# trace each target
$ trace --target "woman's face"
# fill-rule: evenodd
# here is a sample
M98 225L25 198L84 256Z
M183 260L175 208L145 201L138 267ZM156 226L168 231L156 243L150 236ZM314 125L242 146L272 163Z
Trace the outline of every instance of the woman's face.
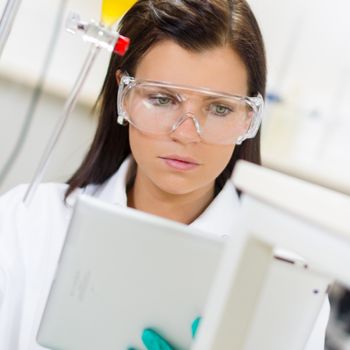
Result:
M196 191L209 191L214 189L215 180L225 168L233 153L235 145L216 145L203 143L198 134L193 120L188 117L172 134L156 137L143 133L131 125L129 127L130 144L132 153L137 165L137 173L136 182L139 177L143 177L143 183L149 183L166 193L175 195L189 194ZM152 48L141 60L136 69L135 78L156 81L168 82L178 85L186 85L194 87L201 87L236 95L247 95L248 87L247 71L239 56L229 47L219 47L198 53L188 51L171 41L163 41Z

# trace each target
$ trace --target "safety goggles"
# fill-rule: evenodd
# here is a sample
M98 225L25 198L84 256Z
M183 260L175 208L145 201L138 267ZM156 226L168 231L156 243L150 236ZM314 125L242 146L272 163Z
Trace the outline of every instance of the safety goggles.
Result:
M152 135L164 135L173 133L179 126L189 119L193 122L193 126L203 142L213 144L240 144L248 138L254 138L260 127L264 102L263 97L259 94L255 97L245 97L216 92L203 88L195 88L162 82L140 80L124 75L120 80L118 95L118 123L124 125L128 122L140 131Z

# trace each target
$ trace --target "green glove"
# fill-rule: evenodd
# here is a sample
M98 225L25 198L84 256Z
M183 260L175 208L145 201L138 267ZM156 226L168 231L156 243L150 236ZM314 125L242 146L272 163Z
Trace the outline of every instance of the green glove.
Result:
M144 345L145 345L147 350L177 350L171 345L156 332L154 330L150 329L145 329L142 334L142 340Z
M158 333L151 329L145 329L142 334L142 339L143 343L146 347L147 350L177 350L172 345L158 334ZM193 321L191 329L192 329L192 337L194 338L198 328L201 318L199 317ZM135 350L137 349L130 348L127 350Z

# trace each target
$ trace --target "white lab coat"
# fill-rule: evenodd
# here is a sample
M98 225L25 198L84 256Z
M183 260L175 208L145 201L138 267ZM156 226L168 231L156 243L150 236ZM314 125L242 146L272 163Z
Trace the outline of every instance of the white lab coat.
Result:
M89 194L107 202L122 206L127 206L126 185L132 160L127 159L116 173L103 184L98 186L90 185L82 190L77 190L69 197L67 205L63 204L64 193L67 187L63 184L41 184L29 208L23 206L22 199L27 186L22 185L12 190L0 198L0 350L38 350L43 348L36 344L35 337L63 242L68 223L72 212L72 207L78 194L82 192ZM191 224L197 228L223 236L233 232L236 224L239 199L232 182L228 181L223 189L203 214ZM324 349L324 337L329 314L329 304L326 300L311 335L306 350L319 350Z

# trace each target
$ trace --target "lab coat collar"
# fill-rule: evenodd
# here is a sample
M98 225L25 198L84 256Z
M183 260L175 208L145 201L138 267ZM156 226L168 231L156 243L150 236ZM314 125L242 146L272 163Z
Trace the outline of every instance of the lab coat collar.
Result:
M238 214L240 201L236 190L230 178L220 192L201 215L189 225L195 228L204 231L217 234L221 237L225 237L232 234L237 223ZM112 176L102 185L89 185L83 192L89 194L104 201L124 207L127 207L127 194L126 190L128 182L135 173L136 163L130 155L122 164L117 172Z
M214 199L205 211L193 222L189 225L201 230L218 234L220 237L225 238L232 235L237 224L240 202L237 191L230 178L220 192Z
M122 207L127 207L127 193L126 191L127 185L130 179L134 174L135 170L135 160L130 156L124 160L119 169L108 179L101 185L89 185L84 192L104 201L113 204L118 205Z

